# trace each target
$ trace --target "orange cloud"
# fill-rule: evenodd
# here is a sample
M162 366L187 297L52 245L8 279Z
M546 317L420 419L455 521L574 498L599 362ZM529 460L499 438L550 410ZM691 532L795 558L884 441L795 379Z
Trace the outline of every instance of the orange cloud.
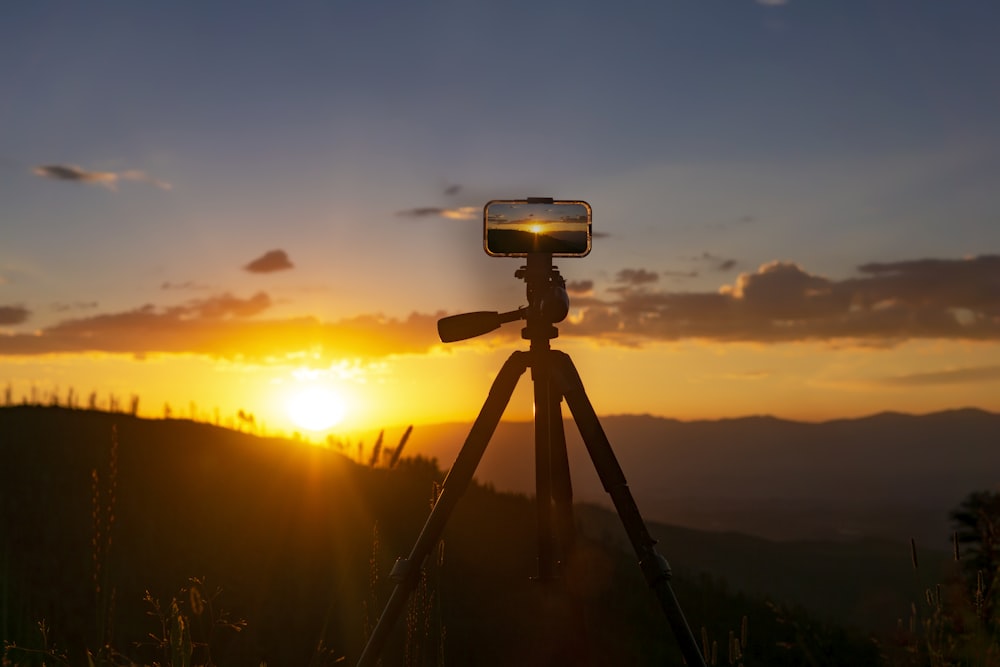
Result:
M30 311L21 306L0 306L0 325L20 324L26 321L30 315Z
M594 286L593 280L582 280L580 281L571 281L567 283L566 288L567 292L572 295L573 294L587 295L592 294Z
M32 172L36 175L50 179L98 185L105 187L113 191L117 189L117 183L122 180L147 183L165 190L170 190L173 186L169 183L151 177L141 170L128 170L120 172L111 172L89 171L75 165L57 165L44 165L33 168Z
M839 281L811 274L795 263L778 261L763 265L755 272L741 274L733 285L727 285L715 293L687 293L654 291L639 283L611 288L614 299L585 298L574 303L581 315L566 325L568 333L612 339L632 345L645 341L703 338L727 341L781 342L786 341L853 339L886 346L911 338L1000 340L1000 255L956 260L927 259L903 262L866 264L858 268L862 276Z
M982 256L959 260L923 260L862 265L858 276L837 281L810 273L793 262L771 262L714 292L674 292L655 290L638 269L626 274L632 284L617 283L605 290L611 298L601 298L590 281L571 284L574 316L559 325L563 333L633 346L649 342L696 338L720 341L775 342L848 340L887 347L909 339L938 339L1000 341L1000 256ZM225 293L168 307L145 306L127 311L66 320L33 333L0 335L0 356L101 351L119 353L192 353L264 361L313 352L325 359L370 358L400 353L422 353L437 345L436 322L444 313L410 315L404 320L369 314L327 323L312 317L265 319L273 300L261 291L245 299ZM22 323L30 311L21 306L0 306L0 323Z
M482 209L478 207L470 206L448 208L444 207L419 207L398 211L397 215L403 217L419 218L432 217L440 217L459 220L471 220L478 219L481 214Z
M316 353L327 359L379 357L395 353L424 352L437 342L436 321L439 316L414 314L403 320L366 315L327 324L311 317L275 320L255 319L272 305L270 297L262 292L245 299L226 294L165 308L148 305L128 311L67 320L34 333L0 336L0 355L103 352L136 354L155 353L189 353L264 361L304 352Z
M1000 379L1000 366L994 365L956 368L947 370L899 375L883 378L876 383L887 386L936 386L975 383L976 382L994 382Z

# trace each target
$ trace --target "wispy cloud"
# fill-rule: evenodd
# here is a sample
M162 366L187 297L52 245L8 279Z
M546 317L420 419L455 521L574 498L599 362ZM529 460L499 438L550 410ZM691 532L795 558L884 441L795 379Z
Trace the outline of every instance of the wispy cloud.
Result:
M694 278L698 277L699 274L697 270L665 270L661 272L663 275L676 281Z
M140 170L127 170L119 172L89 171L75 165L54 164L34 167L32 171L36 175L50 179L102 186L110 190L115 191L119 182L124 181L141 182L153 185L161 189L168 190L172 189L172 184L152 177Z
M28 320L31 312L22 306L15 306L9 305L7 306L0 306L0 325L9 325L20 324Z
M695 261L706 263L711 265L712 269L719 272L726 272L731 270L736 267L738 263L736 259L721 257L706 251L699 256L695 258Z
M995 382L1000 381L1000 365L989 365L976 367L965 367L932 372L915 373L886 377L879 380L878 384L889 386L903 387L908 386L937 386L942 385L965 384L972 382Z
M674 292L654 290L643 284L609 287L610 299L591 297L575 301L580 314L567 325L574 334L614 339L633 346L644 341L698 338L728 341L755 341L766 342L850 339L877 345L892 345L908 339L1000 340L1000 256L983 256L958 260L925 259L913 261L865 264L857 268L861 276L837 281L810 273L794 262L773 261L750 273L742 273L732 285L725 285L716 292Z
M51 307L54 312L67 312L75 310L92 310L97 308L99 304L97 301L88 301L86 302L75 302L71 303L59 302L51 304Z
M401 217L418 218L436 217L460 220L475 220L480 218L482 212L481 208L473 206L453 207L455 208L439 207L419 207L398 211L397 215Z
M616 282L631 285L639 285L657 282L659 278L658 273L639 268L641 269L622 269L617 273L615 278Z
M253 273L270 273L279 271L292 269L294 266L289 259L285 251L281 250L271 250L250 262L243 267L244 270Z
M756 4L769 7L775 7L782 6L788 4L789 0L755 0Z
M165 290L201 291L209 289L209 286L188 280L188 281L179 282L165 281L160 285L160 289Z

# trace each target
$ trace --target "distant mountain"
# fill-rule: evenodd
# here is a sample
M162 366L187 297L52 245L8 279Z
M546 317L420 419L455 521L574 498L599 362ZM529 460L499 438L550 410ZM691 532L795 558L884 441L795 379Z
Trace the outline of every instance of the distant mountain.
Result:
M706 530L733 531L778 539L839 539L863 537L915 538L923 544L946 548L950 532L947 515L970 491L1000 487L1000 415L972 409L918 415L883 413L863 418L807 423L764 417L688 422L649 416L613 416L601 421L645 518ZM532 494L534 489L533 423L505 422L499 426L478 470L478 479L500 489ZM441 466L448 469L468 433L469 423L416 427L408 445L409 451L437 458ZM567 419L566 430L575 498L610 506L574 424Z
M904 610L929 587L948 581L955 575L956 566L950 553L928 549L917 548L919 571L913 571L910 545L899 541L875 539L860 539L836 541L802 540L775 541L734 532L709 532L657 523L648 523L650 533L658 542L658 548L679 575L710 576L724 582L733 590L798 605L849 626L887 632L895 627L900 610ZM577 520L586 532L618 543L623 552L629 548L621 522L612 510L590 505L579 505L576 510Z

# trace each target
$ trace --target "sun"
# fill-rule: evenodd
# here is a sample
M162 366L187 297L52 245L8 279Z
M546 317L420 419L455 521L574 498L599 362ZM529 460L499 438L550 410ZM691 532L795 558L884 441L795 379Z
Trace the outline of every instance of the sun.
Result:
M334 391L321 385L311 384L294 390L287 398L285 402L286 413L293 423L300 428L309 431L324 431L340 423L346 415L346 407L342 398Z
M544 227L540 224L534 224L529 227L531 232L537 235L538 234L542 232L543 228Z

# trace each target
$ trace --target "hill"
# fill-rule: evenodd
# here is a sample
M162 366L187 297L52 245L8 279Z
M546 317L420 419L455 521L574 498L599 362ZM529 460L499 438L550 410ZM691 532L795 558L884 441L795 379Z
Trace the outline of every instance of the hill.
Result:
M888 413L857 419L804 423L766 417L686 422L649 416L614 416L601 419L645 519L706 530L745 533L778 540L917 539L920 544L946 550L950 533L947 515L971 490L998 488L1000 472L1000 415L974 410L958 410L918 416ZM533 493L533 424L525 422L502 422L477 472L479 481L518 493ZM468 424L443 424L416 429L408 446L410 451L438 459L445 468L451 464L468 431ZM607 506L607 500L573 422L565 422L575 499Z
M330 665L341 655L354 660L391 587L386 576L396 555L407 553L426 517L439 469L425 458L407 458L394 470L359 465L333 451L293 441L259 437L186 421L137 419L126 415L40 407L0 408L0 469L5 473L0 508L0 639L26 646L38 645L36 621L46 620L49 640L70 651L79 665L83 650L108 642L145 664L168 661L151 636L170 631L170 597L183 586L177 608L188 615L193 641L210 645L217 664ZM528 497L473 485L448 523L441 560L433 562L387 652L386 664L437 662L448 664L658 664L677 659L675 643L622 540L616 517L601 508L580 507L581 547L556 587L534 583L536 507ZM837 621L870 622L902 615L928 582L892 573L907 572L909 553L895 545L858 542L852 545L780 544L743 536L652 526L677 574L674 588L693 628L720 642L748 616L751 630L745 652L748 664L801 665L806 652L825 656L818 664L877 664L873 645L830 624ZM240 634L216 624L224 608L248 623ZM931 582L940 575L934 554L921 553ZM160 603L166 625L159 625L144 591ZM833 602L815 603L836 588ZM816 612L794 611L797 605L812 605Z

